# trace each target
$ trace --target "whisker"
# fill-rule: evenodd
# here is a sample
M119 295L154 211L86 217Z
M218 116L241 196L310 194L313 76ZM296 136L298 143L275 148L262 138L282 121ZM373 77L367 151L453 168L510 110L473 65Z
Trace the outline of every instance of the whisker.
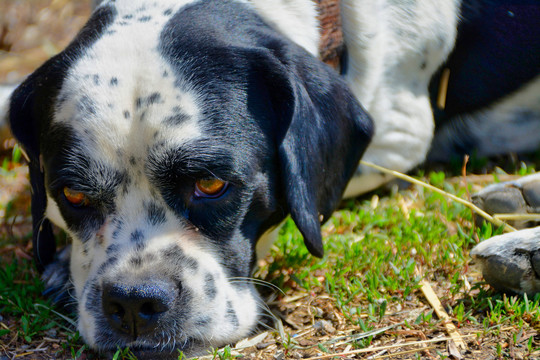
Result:
M273 289L278 291L282 294L285 295L285 294L282 289L281 289L276 285L272 283L259 279L252 278L248 277L232 277L228 280L232 283L251 283L265 287Z
M266 329L266 330L273 331L277 331L277 329L263 322L259 321L258 320L257 324L262 327Z
M37 229L33 229L33 231L37 231L36 244L36 248L39 249L40 239L41 232L39 230L43 225L44 221L46 220L46 216L43 216L39 222L39 224L37 227ZM43 263L41 259L40 252L38 251L33 252L37 255L39 263Z

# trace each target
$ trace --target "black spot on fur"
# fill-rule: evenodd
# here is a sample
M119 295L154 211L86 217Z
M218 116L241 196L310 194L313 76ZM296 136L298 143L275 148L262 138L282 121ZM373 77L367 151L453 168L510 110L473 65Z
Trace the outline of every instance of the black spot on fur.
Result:
M127 19L132 19L133 17L133 15L131 14L127 14L129 15L125 15L124 14L123 19L129 20Z
M146 118L147 114L146 110L142 112L139 119L142 122L144 122Z
M131 156L129 160L130 164L133 166L137 165L136 164L136 160L134 156Z
M134 230L130 235L130 241L132 242L139 243L143 241L145 237L144 236L143 232L140 230Z
M96 144L96 137L93 132L88 129L84 129L84 132L86 139L92 143Z
M212 321L212 319L206 315L195 320L195 326L198 328L206 328Z
M166 118L164 121L167 125L177 126L182 124L191 118L190 117L190 116L186 114L182 113L178 113L178 114L173 115Z
M123 231L124 222L121 220L119 220L117 225L115 229L112 234L112 236L113 240L114 240L118 239L119 233Z
M147 222L152 225L156 226L165 222L166 218L165 211L162 207L158 206L155 202L151 202L147 205L145 205L146 210L147 214Z
M131 116L129 111L127 110L125 110L123 114L125 119L129 119Z
M142 258L139 256L135 256L130 259L130 264L136 267L140 267L142 264Z
M118 79L116 77L112 77L110 80L109 84L111 85L109 86L117 86L118 84Z
M150 105L160 102L161 98L161 94L157 92L155 92L150 95L147 100L147 104Z
M80 113L87 114L95 115L96 113L95 105L93 101L87 96L86 95L81 97L77 105L77 108Z
M166 78L170 75L169 74L166 70L162 73L162 77Z
M205 276L205 280L204 289L205 294L209 300L214 300L217 294L217 290L214 277L212 274L207 273Z
M239 327L239 323L237 315L232 305L232 303L231 301L227 301L227 306L226 319L229 320L233 327L237 328Z
M172 14L172 9L168 9L164 11L163 14L164 16L168 16Z
M70 92L65 91L60 94L57 99L57 105L58 107L62 107L63 105L72 95Z
M136 242L135 246L135 250L138 252L142 252L146 247L146 243L142 241L138 241L140 242Z
M115 265L118 261L118 257L114 256L111 256L101 265L98 271L98 275L102 275L108 268Z
M113 245L108 246L106 250L106 254L109 256L110 256L118 252L119 248L120 247L116 244L111 244Z
M150 16L144 16L142 17L141 17L137 20L140 22L148 22L153 18Z
M166 260L171 262L178 266L180 266L192 271L192 272L196 272L199 268L199 264L197 260L191 257L185 255L183 251L179 247L175 245L171 245L171 246L163 251L163 256Z
M136 100L136 105L137 109L141 108L143 104L143 99L139 97Z
M93 75L93 79L94 85L99 86L100 84L100 78L98 74L94 74L96 75Z

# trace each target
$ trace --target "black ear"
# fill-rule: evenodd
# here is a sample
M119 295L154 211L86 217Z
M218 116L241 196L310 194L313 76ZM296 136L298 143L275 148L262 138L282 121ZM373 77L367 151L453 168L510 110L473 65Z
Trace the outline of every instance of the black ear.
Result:
M274 77L272 88L274 96L273 102L280 118L277 141L281 175L288 210L303 236L306 246L313 255L322 257L324 253L320 228L321 223L327 220L338 205L347 184L357 168L360 159L371 139L373 131L373 123L341 77L332 69L300 48L292 47L280 57L280 76Z
M47 109L38 107L39 103L46 104L50 102L45 101L41 102L36 100L41 89L37 74L33 74L15 90L11 97L8 116L11 129L14 136L21 144L29 159L29 169L31 188L31 199L33 230L33 248L36 265L39 271L43 271L44 267L53 260L56 248L55 240L50 222L45 217L45 211L47 202L44 181L44 174L41 167L40 154L40 134L43 129L42 119L47 117Z
M116 11L113 5L106 5L97 9L70 45L61 53L50 59L24 81L13 93L10 100L8 112L8 118L13 135L22 145L30 160L29 167L32 196L33 241L34 257L38 270L42 271L53 259L56 251L55 241L50 222L44 217L47 203L44 175L41 160L41 150L43 143L47 141L46 136L52 117L55 101L69 68L102 34L116 16Z

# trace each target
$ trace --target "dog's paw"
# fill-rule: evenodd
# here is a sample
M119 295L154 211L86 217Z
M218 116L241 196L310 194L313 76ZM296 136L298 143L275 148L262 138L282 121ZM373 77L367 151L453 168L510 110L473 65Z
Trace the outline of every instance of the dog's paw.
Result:
M42 275L42 280L45 286L43 294L52 300L57 305L63 306L70 310L73 303L72 298L73 285L70 278L70 263L71 245L68 245L56 253L54 261L48 265L46 267Z
M490 185L472 196L473 203L485 211L490 214L517 214L540 213L540 173L536 173L528 176L523 177L515 181L499 183ZM517 228L524 228L537 225L538 222L522 220L508 221L511 225Z
M500 291L532 295L540 292L540 226L535 228L522 230L493 237L480 243L471 251L471 255L480 265L485 280L496 289Z

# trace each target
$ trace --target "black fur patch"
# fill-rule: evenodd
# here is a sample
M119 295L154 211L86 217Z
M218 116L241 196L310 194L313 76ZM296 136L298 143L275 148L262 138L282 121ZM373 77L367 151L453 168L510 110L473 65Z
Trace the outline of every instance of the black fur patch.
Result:
M150 225L155 226L162 224L166 221L166 214L164 209L156 203L155 202L151 202L149 203L144 205L144 208L147 214L147 221Z
M185 255L181 248L175 245L172 245L163 251L163 256L166 260L171 262L173 268L178 268L180 269L185 268L195 273L199 268L199 264L197 260L191 257Z
M140 230L139 229L134 231L130 234L130 241L134 243L141 243L145 238L144 233Z

